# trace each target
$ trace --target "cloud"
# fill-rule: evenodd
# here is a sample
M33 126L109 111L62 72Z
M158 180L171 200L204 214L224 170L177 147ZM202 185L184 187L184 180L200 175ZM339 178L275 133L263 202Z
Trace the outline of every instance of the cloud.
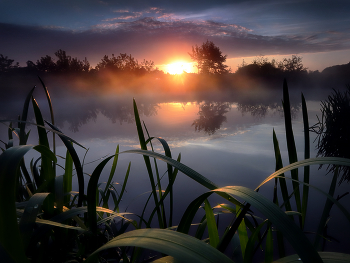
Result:
M272 36L260 35L251 29L237 24L220 22L209 20L194 20L182 19L164 12L159 8L151 8L141 12L134 12L127 9L119 9L115 11L116 17L112 19L107 19L87 30L63 30L62 28L45 26L24 26L0 23L0 35L3 36L0 45L0 49L3 54L23 65L28 60L35 61L44 55L51 55L59 49L64 49L69 55L82 59L86 56L92 65L96 64L105 55L124 53L129 53L139 60L150 59L161 65L165 58L176 54L188 57L192 45L201 44L207 40L213 41L229 58L247 56L283 54L291 54L350 49L350 32L335 32L328 29L310 34L276 35ZM143 17L150 13L158 15L153 17Z

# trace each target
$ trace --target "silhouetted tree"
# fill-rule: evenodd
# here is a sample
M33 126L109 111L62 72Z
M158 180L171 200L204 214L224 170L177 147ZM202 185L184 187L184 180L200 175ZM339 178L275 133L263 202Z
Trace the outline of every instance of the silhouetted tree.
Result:
M48 72L87 72L91 69L90 64L87 60L86 58L82 61L76 58L72 58L72 57L66 54L66 51L60 49L54 53L57 58L57 59L56 63L53 58L47 55L45 57L41 57L41 59L37 61L36 66L38 70Z
M230 72L227 65L224 65L227 55L223 56L221 51L212 41L208 41L199 46L192 46L192 52L188 53L193 61L197 62L198 73L209 74L222 74Z
M40 60L37 60L36 65L37 69L40 71L47 72L51 72L55 71L56 67L56 64L52 57L48 55L44 56L46 57L41 57Z
M119 71L135 71L139 69L140 67L137 60L136 60L130 55L125 54L127 53L120 53L120 55L116 57L113 53L111 58L110 58L106 55L102 58L100 63L97 64L96 69L100 71L102 70Z
M19 67L19 63L17 62L13 65L14 60L10 59L7 56L3 56L1 53L0 56L0 72L6 72L10 70L10 69L17 68Z
M302 57L296 55L292 55L292 58L285 58L280 62L278 64L278 68L279 68L285 72L306 72L307 70L308 69L304 67L302 63Z
M141 66L145 71L149 73L150 72L155 70L155 66L153 61L148 61L144 59L142 63L141 61Z
M26 63L28 69L36 69L36 66L34 62L30 60L29 59Z
M56 71L65 72L69 71L71 62L71 57L69 56L67 56L66 52L60 49L54 53L57 58L58 58L56 62Z

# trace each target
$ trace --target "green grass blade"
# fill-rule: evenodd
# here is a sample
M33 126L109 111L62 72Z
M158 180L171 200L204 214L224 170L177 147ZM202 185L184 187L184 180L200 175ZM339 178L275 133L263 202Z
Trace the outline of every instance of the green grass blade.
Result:
M109 198L109 194L107 192L111 184L113 177L115 173L118 161L119 153L119 145L117 145L117 146L114 157L113 162L111 169L106 185L104 192L104 195L107 195L107 201Z
M213 211L207 198L204 202L205 211L206 215L207 223L209 238L209 242L212 247L216 248L219 243L219 236L215 218Z
M149 177L151 185L153 197L154 199L155 205L157 209L158 222L160 226L160 229L164 227L163 221L160 209L159 204L156 188L153 174L150 161L149 156L144 155L143 157L145 162ZM147 151L147 148L145 139L140 119L135 99L134 98L133 103L134 113L137 130L141 149Z
M248 240L244 256L244 263L252 263L254 252L255 247L255 243L258 241L260 232L262 227L269 221L267 220L265 220L265 221L255 228Z
M109 160L115 156L113 155L104 160L96 167L91 176L88 185L87 193L88 213L88 218L89 226L92 232L95 234L97 233L97 228L96 209L97 205L96 196L97 186L99 178L103 169Z
M39 224L43 224L52 226L57 227L59 227L65 229L75 230L81 232L86 232L87 230L81 227L78 227L69 225L56 222L48 220L44 220L44 219L37 218L35 222Z
M283 87L283 105L284 115L285 125L286 137L287 145L289 160L290 164L291 164L298 161L297 154L293 132L292 125L291 117L290 104L288 89L288 86L286 80L284 80ZM301 204L300 195L299 184L293 182L293 189L297 208L297 212L301 212ZM291 171L292 177L294 180L298 180L298 170L296 169Z
M50 148L47 136L46 129L42 128L42 126L45 126L43 118L39 107L35 99L32 96L32 103L35 115L35 117L37 125L37 129L39 138L39 145L43 145L49 149ZM41 171L40 175L42 179L42 181L52 181L53 183L53 178L55 178L55 172L54 170L55 164L53 165L50 159L47 158L45 154L41 154ZM52 192L54 190L52 185L47 190L48 192Z
M18 173L17 173L20 162L24 156L33 146L15 146L8 149L0 155L0 185L1 189L0 194L0 244L6 253L8 255L16 262L28 262L25 254L24 247L17 222L17 216L15 202L15 189Z
M241 223L244 219L244 218L250 207L250 204L246 204L242 209L235 221L232 224L227 232L225 232L225 233L219 244L217 248L218 248L219 251L224 252L234 236L239 227L240 227ZM243 245L247 243L245 241L244 238L242 243L241 244L241 239L240 242L241 248L242 246ZM236 210L237 212L237 207Z
M241 249L242 255L245 255L245 252L248 241L249 240L246 225L244 220L241 220L241 221L237 229L238 234L240 242ZM240 219L239 214L243 212L245 216L245 212L243 209L243 211L239 209L238 211L237 209L237 215L236 215L238 220Z
M121 201L123 197L125 190L127 182L129 177L131 165L131 163L130 161L126 172L126 173L122 187L117 203L116 202L114 210L115 212L119 205L119 204Z
M159 200L159 204L162 216L163 224L163 228L167 228L167 226L165 210L164 202L160 200L163 200L162 195L163 195L162 192L161 180L160 176L157 162L155 158L153 158L154 162L154 166L156 175L156 180L158 188ZM150 136L146 126L144 122L143 121L144 127L148 136L148 141L147 139L146 144L149 142L151 146L152 151L154 152L153 144L152 143L152 139Z
M169 226L172 226L173 214L174 201L173 196L173 185L175 178L172 166L169 164L167 164L168 180L170 181L168 182L169 188ZM156 139L162 144L164 151L166 157L172 158L172 156L170 148L167 142L162 138L156 137Z
M304 151L304 159L309 159L310 157L310 144L309 125L308 116L306 102L304 97L302 93L302 112L303 116L304 134L304 144L305 142ZM302 206L302 212L301 210L302 216L302 227L304 227L305 223L307 208L308 203L309 189L307 185L308 184L309 184L310 171L310 167L305 165L304 170L304 181L306 184L305 183L303 187Z
M213 192L209 192L201 195L191 202L189 206L187 208L182 217L178 226L177 231L186 234L188 234L190 227L197 212L200 207L203 203L212 193Z
M45 85L41 78L39 76L39 79L45 92L47 99L50 111L51 118L51 122L54 126L55 124L53 109L52 103L48 90ZM55 137L55 133L53 133L53 152L56 153L56 146Z
M73 170L73 159L68 149L67 149L66 153L65 162L65 166L63 178L63 189L64 193L68 193L72 191ZM69 204L70 200L70 195L66 195L64 198L64 204Z
M267 232L265 248L265 263L271 263L273 260L273 244L272 229L270 224L269 226Z
M287 211L291 211L292 210L289 199L289 195L287 185L285 179L283 178L282 177L284 177L284 174L281 174L282 178L279 178L279 182L280 184L282 197ZM283 168L282 158L281 155L278 140L274 130L273 131L273 140L274 148L276 163L276 171L282 168Z
M305 235L301 230L279 207L262 195L246 187L234 186L223 187L214 191L220 191L229 194L237 196L245 200L253 206L263 214L273 224L282 232L284 236L289 242L293 247L297 253L304 262L322 262L322 261L317 252L312 245Z
M78 206L82 206L82 204L84 196L84 179L82 167L78 156L73 146L66 136L61 136L63 135L58 134L60 138L66 147L70 154L73 160L74 165L76 170L78 181L79 193L78 202ZM61 131L49 122L46 122L52 129L57 131L61 133Z
M256 189L258 189L263 185L272 179L286 172L300 167L312 165L329 164L333 164L341 166L350 166L350 159L337 157L319 157L315 158L311 158L294 163L286 166L270 175L260 184L258 186Z
M217 263L217 262L224 263L233 262L226 256L206 243L195 238L181 233L164 229L141 229L128 232L118 236L94 252L92 255L87 258L87 263L93 262L92 256L105 249L123 246L134 246L154 250L173 257L181 262L202 263L210 263L208 262Z
M20 145L25 145L27 141L27 136L25 132L26 121L27 119L29 106L33 92L36 87L34 86L29 93L26 98L23 108L21 119L22 122L19 123L20 132L19 133L20 141Z
M34 111L36 122L39 126L37 126L37 128L39 139L39 143L40 145L44 145L49 148L49 142L47 136L46 130L40 126L45 126L43 118L39 107L38 104L34 98L33 96L32 98L32 103Z

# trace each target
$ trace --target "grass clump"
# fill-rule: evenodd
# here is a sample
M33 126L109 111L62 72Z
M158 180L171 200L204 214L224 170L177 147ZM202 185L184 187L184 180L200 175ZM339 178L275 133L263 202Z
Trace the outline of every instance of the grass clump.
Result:
M8 124L8 139L2 141L4 146L0 160L0 257L6 262L232 262L252 262L256 260L270 262L277 258L279 262L291 262L297 258L305 262L349 262L350 255L321 251L320 242L332 205L336 205L350 223L350 214L333 195L338 175L337 169L328 193L319 189L327 198L314 242L304 234L310 187L315 188L309 184L310 176L309 165L326 164L350 166L350 159L335 157L322 157L310 159L310 153L308 129L305 129L305 159L298 162L292 127L287 82L284 86L283 106L285 117L286 135L290 164L284 167L276 134L272 132L276 159L276 172L267 177L255 190L240 186L232 186L220 187L189 167L181 163L181 155L173 160L169 144L163 139L150 136L145 125L141 122L135 99L133 104L140 149L131 150L120 153L118 145L114 155L105 158L96 165L88 180L84 179L84 163L80 159L74 147L84 147L64 134L55 126L51 100L48 91L42 82L51 113L51 121L44 121L39 107L32 95L34 88L30 91L25 102L21 118L11 122L7 120L1 121ZM118 156L125 153L142 154L151 186L151 193L142 211L138 214L120 212L119 208L130 173L130 163L125 173L121 190L117 191L112 182L118 163ZM189 204L180 221L173 222L174 207L173 188L179 171L208 189ZM34 146L27 144L29 133L26 128L29 103L33 104L39 144ZM67 148L63 166L58 163L55 147L55 141L58 137ZM275 183L272 201L258 192L264 184L273 179ZM108 162L113 162L106 185L103 188L99 181L102 172ZM31 149L37 151L40 157L30 162L30 170L25 166L24 158ZM152 144L153 139L161 142L165 155L154 152ZM163 181L156 161L161 161L167 164L166 177ZM212 206L209 199L213 195L219 195L224 201L221 205ZM304 127L309 127L305 100L302 96L302 103ZM219 222L218 218L223 212L231 217L230 223L222 226ZM287 256L285 241L288 241L296 255ZM73 192L72 183L75 174L78 182L78 192ZM298 168L304 167L304 180L299 179ZM257 258L257 251L260 247L264 248L263 258ZM238 245L233 253L229 248L233 243L238 239ZM146 207L152 205L152 211L149 215L145 213ZM196 216L202 212L202 220L196 222ZM47 130L53 135L50 146ZM18 146L14 144L14 135L18 136ZM64 168L64 173L59 176L57 170ZM258 211L263 217L257 217L253 211ZM19 123L15 129L11 124L15 122ZM291 170L291 178L284 176ZM196 229L195 235L190 235L193 229ZM293 184L288 189L288 181Z

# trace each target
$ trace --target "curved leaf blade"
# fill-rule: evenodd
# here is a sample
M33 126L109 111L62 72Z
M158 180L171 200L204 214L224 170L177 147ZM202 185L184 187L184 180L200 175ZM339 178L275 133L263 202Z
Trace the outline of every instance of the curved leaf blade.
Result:
M234 263L228 257L206 243L195 238L181 233L165 229L140 229L125 233L115 238L94 252L88 257L86 262L88 263L92 262L93 255L105 249L122 246L134 246L154 250L169 255L182 262L205 263L215 263L219 262L224 263Z

